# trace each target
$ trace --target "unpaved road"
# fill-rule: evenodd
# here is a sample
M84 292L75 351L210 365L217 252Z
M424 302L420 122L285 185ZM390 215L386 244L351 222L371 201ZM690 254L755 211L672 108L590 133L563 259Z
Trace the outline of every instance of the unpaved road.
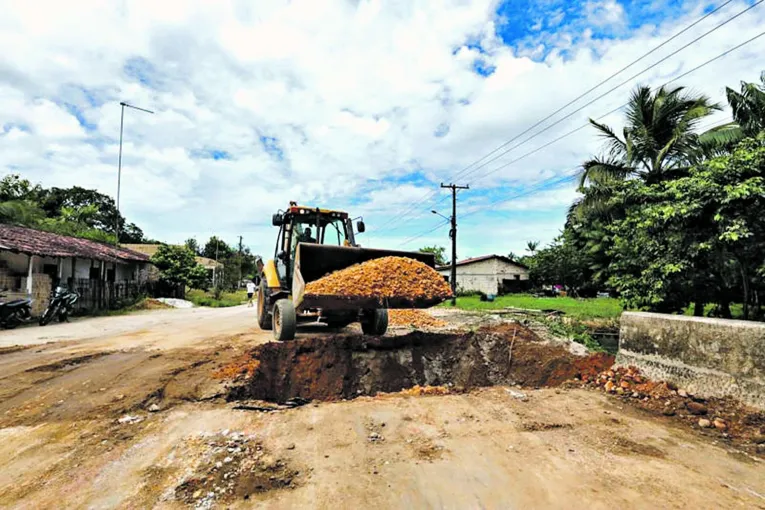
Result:
M270 340L270 334L256 329L253 310L241 307L230 309L169 310L0 333L0 433L0 508L180 508L184 507L357 508L765 508L765 467L762 462L718 445L696 433L632 409L603 394L581 389L524 389L527 400L516 398L504 387L494 387L456 395L410 397L397 394L306 406L269 413L235 409L236 404L225 402L223 383L212 374L239 357L245 349ZM226 489L230 492L207 495L215 487ZM303 335L323 334L318 328Z

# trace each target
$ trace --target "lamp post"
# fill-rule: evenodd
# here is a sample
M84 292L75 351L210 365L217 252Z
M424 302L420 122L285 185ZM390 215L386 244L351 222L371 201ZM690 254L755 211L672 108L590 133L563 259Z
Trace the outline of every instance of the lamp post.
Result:
M121 165L122 155L123 135L124 117L125 107L131 108L151 114L155 112L132 105L124 102L120 102L121 108L120 134L119 145L118 168L118 182L116 200L117 215L115 228L116 238L116 245L119 245L119 224L121 177Z

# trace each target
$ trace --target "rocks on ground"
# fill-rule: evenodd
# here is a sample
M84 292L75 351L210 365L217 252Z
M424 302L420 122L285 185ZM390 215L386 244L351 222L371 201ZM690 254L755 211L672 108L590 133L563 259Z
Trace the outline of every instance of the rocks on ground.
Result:
M672 384L664 381L652 381L643 376L637 368L631 367L616 367L602 372L594 378L582 378L586 385L597 387L608 393L618 396L638 407L652 412L683 421L688 425L703 430L708 434L716 434L719 440L736 445L759 455L765 454L763 450L757 448L759 438L765 438L765 413L749 407L732 398L702 398Z

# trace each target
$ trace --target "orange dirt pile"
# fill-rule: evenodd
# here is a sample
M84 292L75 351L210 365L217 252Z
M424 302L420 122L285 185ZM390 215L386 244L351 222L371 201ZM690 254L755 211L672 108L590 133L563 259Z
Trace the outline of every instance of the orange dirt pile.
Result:
M444 299L452 295L448 284L439 273L424 263L405 257L381 257L337 271L306 285L306 293L317 295L357 296L383 298L404 297L412 299L430 299L439 298Z
M765 412L747 406L732 398L704 398L690 394L685 390L669 382L648 380L635 366L613 368L588 379L582 376L582 380L608 393L616 395L638 407L648 411L677 419L708 435L713 435L723 442L736 445L761 456L765 456Z
M260 365L260 361L253 358L249 353L239 357L233 362L220 368L213 373L214 378L223 380L236 379L242 376L246 379L251 378Z
M416 385L410 388L399 391L399 395L410 396L437 395L446 395L450 393L449 387L441 386L432 386L426 385L424 386Z
M426 312L418 309L392 309L388 311L389 321L389 325L394 326L401 326L419 328L427 327L432 328L444 327L448 324L445 321L438 319Z

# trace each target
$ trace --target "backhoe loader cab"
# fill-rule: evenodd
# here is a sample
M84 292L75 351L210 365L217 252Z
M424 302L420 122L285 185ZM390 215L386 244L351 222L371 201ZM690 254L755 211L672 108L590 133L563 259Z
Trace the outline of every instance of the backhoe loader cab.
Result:
M294 338L298 322L322 322L331 327L342 327L359 320L365 334L382 335L387 329L387 307L419 307L425 304L398 300L383 303L378 300L354 297L305 295L305 285L330 273L368 260L388 256L403 256L417 259L433 267L435 263L433 254L426 254L361 248L356 242L354 233L364 233L365 225L360 219L356 224L356 232L352 221L346 212L299 205L293 201L288 208L273 215L271 223L279 228L273 259L262 265L262 275L257 304L258 322L262 329L273 329L275 338L279 340L290 340Z

